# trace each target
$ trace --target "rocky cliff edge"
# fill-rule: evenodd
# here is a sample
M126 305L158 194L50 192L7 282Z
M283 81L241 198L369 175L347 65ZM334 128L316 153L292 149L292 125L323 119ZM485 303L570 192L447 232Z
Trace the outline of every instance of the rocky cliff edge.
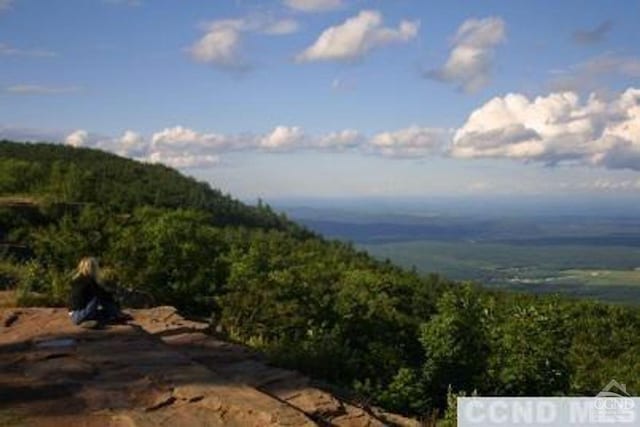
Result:
M349 426L420 426L416 421L350 403L315 386L310 379L296 372L270 366L261 355L244 346L224 341L209 334L207 324L184 319L171 307L158 307L153 309L131 310L134 321L127 325L111 325L101 330L86 330L72 324L65 309L51 308L0 308L0 425L116 427L179 426Z

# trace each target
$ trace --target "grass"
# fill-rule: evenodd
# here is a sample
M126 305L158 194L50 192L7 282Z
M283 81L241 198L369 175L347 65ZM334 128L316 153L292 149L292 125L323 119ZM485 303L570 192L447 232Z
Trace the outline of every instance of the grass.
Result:
M567 270L562 272L561 279L576 283L581 283L592 286L617 286L621 285L628 286L640 286L640 270L591 270L577 270Z

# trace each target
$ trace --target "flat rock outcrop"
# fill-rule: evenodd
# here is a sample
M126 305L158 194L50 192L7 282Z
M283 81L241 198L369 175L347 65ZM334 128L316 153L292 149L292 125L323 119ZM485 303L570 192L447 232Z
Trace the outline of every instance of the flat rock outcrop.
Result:
M132 311L134 321L127 325L111 325L101 330L87 330L71 324L66 310L50 308L0 309L0 425L133 427L138 426L350 426L419 426L415 421L372 409L361 408L317 387L306 377L296 372L270 366L262 355L244 346L221 340L208 333L210 325L184 319L171 307L159 307Z

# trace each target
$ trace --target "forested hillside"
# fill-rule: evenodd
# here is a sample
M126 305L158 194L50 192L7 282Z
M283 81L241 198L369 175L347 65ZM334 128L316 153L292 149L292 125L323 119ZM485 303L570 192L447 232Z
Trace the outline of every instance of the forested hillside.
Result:
M0 194L20 194L34 196L40 201L49 203L90 204L100 207L112 213L127 213L142 205L165 209L193 209L208 212L211 223L218 226L237 225L285 230L301 234L302 228L271 211L267 206L252 207L245 205L206 184L184 176L172 169L159 164L144 164L101 151L82 148L73 148L50 144L17 144L2 140L0 144Z
M266 351L276 363L308 373L392 410L421 416L446 407L448 392L486 395L544 395L595 394L613 378L626 383L631 393L640 390L640 315L636 309L556 298L490 293L470 284L454 284L436 275L423 277L355 250L348 244L322 239L272 211L267 205L247 206L167 167L140 163L100 151L49 144L26 144L0 141L0 237L3 242L0 284L17 290L21 304L65 304L70 275L80 256L98 256L104 268L104 283L120 289L132 289L157 304L173 304L185 313L208 317L228 336Z

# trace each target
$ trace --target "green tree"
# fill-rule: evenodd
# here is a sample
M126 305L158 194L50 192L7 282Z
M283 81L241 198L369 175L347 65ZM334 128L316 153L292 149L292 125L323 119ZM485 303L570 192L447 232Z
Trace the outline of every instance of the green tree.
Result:
M219 232L208 224L207 215L199 212L182 210L165 211L146 208L135 211L128 223L117 230L107 257L114 267L123 286L131 287L147 291L155 295L160 303L173 304L187 311L200 312L214 310L213 297L225 279L225 266L220 256L225 251L223 242L219 237Z
M425 353L425 361L423 371L424 379L437 407L443 407L449 385L455 393L461 391L472 392L482 384L488 366L489 350L487 323L487 313L480 293L469 284L445 292L437 303L437 312L428 323L423 324L420 337Z
M516 305L509 309L505 317L499 318L498 323L491 324L492 340L492 356L490 362L489 371L496 389L491 392L499 395L522 396L539 396L565 394L569 391L571 372L568 357L571 341L571 335L568 326L568 316L557 301L551 300L543 304L530 304Z

